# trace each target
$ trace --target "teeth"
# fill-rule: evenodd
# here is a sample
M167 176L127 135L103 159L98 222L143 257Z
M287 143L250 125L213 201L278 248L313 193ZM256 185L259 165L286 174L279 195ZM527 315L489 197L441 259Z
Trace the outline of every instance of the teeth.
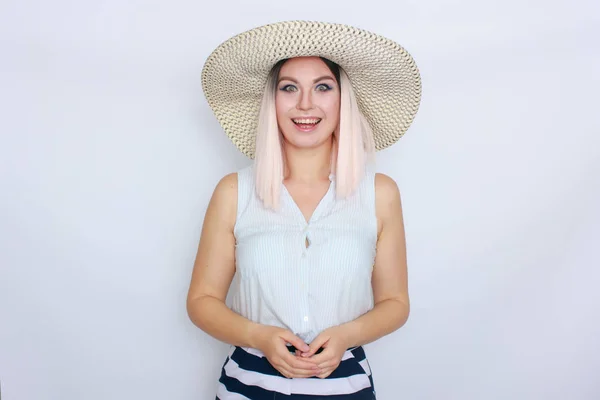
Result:
M319 120L321 119L293 119L293 121L297 124L315 124L321 121Z

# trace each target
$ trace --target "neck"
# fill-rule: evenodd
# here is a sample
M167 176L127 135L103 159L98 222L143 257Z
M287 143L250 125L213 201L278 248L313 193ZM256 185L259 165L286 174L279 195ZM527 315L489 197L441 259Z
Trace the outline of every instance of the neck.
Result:
M310 149L301 149L288 145L283 146L285 160L284 175L284 180L292 180L303 183L311 184L328 178L331 172L331 155L333 144L331 139L319 147Z

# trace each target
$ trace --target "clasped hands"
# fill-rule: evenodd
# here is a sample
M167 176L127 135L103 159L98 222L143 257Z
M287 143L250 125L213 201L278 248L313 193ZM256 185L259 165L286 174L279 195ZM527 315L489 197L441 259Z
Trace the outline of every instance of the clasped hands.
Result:
M263 326L261 337L258 348L264 353L271 365L287 378L306 378L311 377L326 378L338 367L345 352L349 346L347 332L343 326L335 326L323 331L308 345L290 331L285 329L271 326ZM285 343L291 343L296 349L296 354L290 352ZM315 353L323 346L323 351L318 354Z

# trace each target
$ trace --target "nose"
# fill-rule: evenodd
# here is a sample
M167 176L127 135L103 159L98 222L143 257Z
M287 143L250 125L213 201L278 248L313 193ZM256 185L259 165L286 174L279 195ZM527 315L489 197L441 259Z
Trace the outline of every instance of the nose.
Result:
M311 91L309 90L307 91L302 91L299 96L298 101L297 108L300 110L309 110L313 108L312 97Z

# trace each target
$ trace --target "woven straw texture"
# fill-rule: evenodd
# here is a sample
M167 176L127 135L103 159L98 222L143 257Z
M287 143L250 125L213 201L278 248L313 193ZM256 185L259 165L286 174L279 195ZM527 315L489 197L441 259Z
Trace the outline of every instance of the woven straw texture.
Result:
M367 31L346 25L304 21L290 21L267 25L250 30L233 37L216 48L206 61L202 73L202 87L208 103L225 132L241 152L254 159L256 132L261 99L271 67L282 59L304 56L320 56L335 62L345 70L351 80L359 106L373 130L376 149L381 150L393 144L403 136L413 121L418 110L421 98L421 81L418 69L411 55L402 47L393 41Z

